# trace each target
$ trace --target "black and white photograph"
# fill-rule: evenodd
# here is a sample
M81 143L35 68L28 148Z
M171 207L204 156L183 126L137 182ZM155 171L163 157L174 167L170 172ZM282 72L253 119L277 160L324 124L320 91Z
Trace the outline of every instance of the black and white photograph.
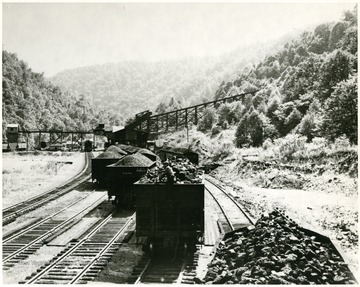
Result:
M56 1L1 1L2 82L2 284L101 284L158 284L313 285L359 285L358 113L358 1L258 1L142 2Z

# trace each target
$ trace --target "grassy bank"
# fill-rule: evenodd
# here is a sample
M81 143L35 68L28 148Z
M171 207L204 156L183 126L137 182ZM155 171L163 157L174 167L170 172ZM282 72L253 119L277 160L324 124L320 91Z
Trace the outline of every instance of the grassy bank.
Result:
M22 153L3 153L2 158L2 190L3 208L14 204L46 191L59 185L73 176L80 172L84 164L84 154L76 152L24 152Z

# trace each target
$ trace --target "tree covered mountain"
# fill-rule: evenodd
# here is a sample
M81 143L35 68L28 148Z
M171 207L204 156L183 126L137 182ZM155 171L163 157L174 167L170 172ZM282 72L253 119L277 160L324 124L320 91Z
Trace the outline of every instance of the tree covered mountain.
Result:
M23 129L89 129L100 122L114 125L123 124L126 119L141 111L149 109L157 113L163 112L248 91L259 90L255 97L246 96L243 101L221 105L217 111L208 109L198 127L199 130L216 132L232 125L237 127L236 145L240 147L246 145L260 146L264 141L282 137L290 133L296 133L306 136L309 140L318 136L325 136L332 139L344 134L353 142L357 141L357 7L352 11L347 11L339 22L319 25L312 31L308 31L282 39L271 45L257 44L250 47L244 47L219 57L197 58L156 62L124 62L86 67L64 71L51 78L51 83L44 78L43 74L33 73L29 67L14 54L3 51L3 127L8 123L19 123Z
M309 141L315 137L325 137L332 140L344 134L353 143L357 143L357 54L357 7L352 11L345 12L342 20L317 26L314 30L302 33L300 37L285 44L281 50L268 55L256 65L244 67L233 81L223 82L215 93L215 99L221 98L253 90L260 90L254 97L248 96L241 102L221 105L218 110L208 110L198 129L205 131L211 129L216 133L232 124L237 126L235 143L238 147L247 146L259 146L266 140L272 140L279 137L283 137L290 133L306 136Z
M278 49L285 40L281 39L269 45L257 44L247 47L243 47L226 54L217 57L189 58L178 60L171 60L156 62L123 62L85 67L63 71L49 79L53 83L60 86L64 91L68 91L75 95L82 94L89 98L94 104L116 112L125 120L137 113L146 110L150 110L154 112L159 103L172 104L183 107L210 100L221 83L225 80L231 79L236 72L247 65L259 61L270 50ZM285 38L295 37L290 35Z
M33 72L24 61L18 59L15 54L3 50L2 55L2 111L3 119L2 123L4 140L4 132L7 124L12 123L16 123L20 125L21 129L28 130L77 130L82 131L91 129L100 122L102 123L117 124L119 121L114 113L101 110L89 103L83 95L74 96L68 92L63 92L59 87L52 84L44 78L43 74Z

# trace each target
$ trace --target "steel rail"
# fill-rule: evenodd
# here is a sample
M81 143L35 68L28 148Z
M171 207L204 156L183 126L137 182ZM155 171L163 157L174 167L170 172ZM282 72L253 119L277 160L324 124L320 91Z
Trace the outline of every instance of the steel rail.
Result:
M230 198L233 202L243 213L246 217L251 223L251 224L255 224L255 222L253 218L251 218L241 205L230 195L219 185L208 178L206 180L215 186L219 189Z
M235 229L232 223L223 207L220 203L219 201L211 191L206 187L205 186L205 190L209 191L208 192L213 198L221 210L232 231Z
M185 270L186 266L186 260L184 260L183 264L180 271L178 279L176 280L176 284L181 284Z
M12 235L4 239L3 240L3 244L16 238L22 235L28 231L35 228L36 227L49 220L57 215L61 213L70 207L76 204L92 194L92 192L84 197L81 198L70 205L41 220L32 225L27 227L19 232Z
M126 230L132 221L134 221L135 217L135 213L124 225L114 236L106 245L83 269L76 277L69 282L69 284L74 284L78 282L81 278L94 264L99 258L105 254L114 243Z
M217 184L212 180L207 177L205 180L214 186L223 193L226 197L230 199L235 206L239 209L246 218L252 225L256 223L255 222L248 214L240 204L230 195L220 186ZM206 187L204 188L207 190L217 203L225 217L230 226L231 230L234 230L234 226L231 222L230 218L229 217L226 213L224 209L221 205L218 199L216 199L215 195Z
M86 236L68 250L58 258L52 262L37 274L24 283L25 284L31 284L35 282L35 281L39 279L60 262L70 255L80 247L88 240L94 235L104 226L108 223L113 216L116 211L113 211L109 216L104 219ZM135 214L124 224L126 225L131 222L132 222L135 216ZM119 237L120 236L117 232L117 237Z
M135 282L133 283L136 284L140 284L141 282L141 280L144 274L148 268L148 266L149 266L151 262L151 257L146 264L142 271Z
M11 259L18 255L25 250L38 243L42 240L48 237L65 226L86 210L89 209L89 206L86 207L68 219L62 222L50 230L46 232L24 246L13 253L4 258L3 259L3 264L7 262ZM65 208L45 219L31 226L19 234L14 234L11 238L7 239L4 243L6 243L18 237L19 237L28 231L36 227L49 220L53 217L57 215L70 207L81 201L87 197L94 193L93 191L92 193L78 200L69 206ZM99 200L103 201L107 198L104 196Z
M90 175L88 175L79 181L75 182L76 180L85 175L86 171L89 169L90 163L90 159L92 156L92 152L91 155L87 154L85 158L86 158L85 165L81 172L58 187L54 188L39 195L37 195L24 201L18 203L7 208L3 210L3 217L2 221L4 226L10 220L16 216L22 214L27 211L34 209L39 206L56 198L68 192L73 188L82 183L90 178ZM25 206L19 209L17 209L22 206ZM41 200L36 201L40 198Z

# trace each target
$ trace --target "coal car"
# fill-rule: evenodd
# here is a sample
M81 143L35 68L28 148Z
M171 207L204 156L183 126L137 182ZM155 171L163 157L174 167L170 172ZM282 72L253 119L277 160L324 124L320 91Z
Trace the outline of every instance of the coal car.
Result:
M84 148L85 152L91 152L93 148L93 144L91 140L86 140L84 143Z
M175 250L186 247L194 246L203 242L204 228L204 184L188 184L148 183L141 183L139 182L134 184L134 191L136 194L136 234L137 238L146 237L149 245L153 251L160 250Z
M91 160L92 174L92 181L99 185L103 186L107 186L108 180L107 166L113 164L117 162L126 155L126 153L124 154L120 152L113 148L106 151Z
M133 184L137 181L144 175L145 175L148 169L156 165L156 162L150 159L144 155L139 153L125 156L117 162L106 167L108 176L108 194L109 198L115 197L114 202L116 206L121 207L128 207L134 204L135 195L133 191Z
M186 158L192 162L193 163L197 165L199 164L199 157L198 153L192 151L186 148L167 147L162 149L158 150L159 157L160 157L162 161L173 158Z

